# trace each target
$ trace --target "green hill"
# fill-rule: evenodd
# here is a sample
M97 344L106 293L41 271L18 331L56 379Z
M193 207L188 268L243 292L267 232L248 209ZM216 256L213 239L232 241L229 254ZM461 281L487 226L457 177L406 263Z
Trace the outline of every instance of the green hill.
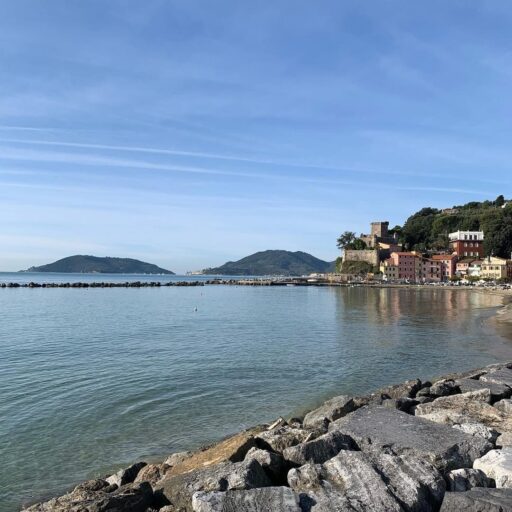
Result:
M305 275L316 272L320 273L332 271L334 267L334 263L326 262L311 255L300 251L294 252L282 250L266 250L251 255L234 262L228 262L221 266L216 268L208 268L203 271L204 274L231 275L295 275L293 276Z
M503 196L499 196L495 201L473 202L447 209L424 208L409 217L402 228L398 226L394 229L399 233L400 239L407 249L429 250L430 249L439 250L448 248L448 234L457 230L484 231L484 249L486 255L493 255L509 259L512 251L512 202L505 200Z
M135 259L125 258L100 257L85 255L76 255L67 257L46 265L30 268L25 272L47 272L70 273L115 273L138 274L175 274L170 271L149 263L143 262Z

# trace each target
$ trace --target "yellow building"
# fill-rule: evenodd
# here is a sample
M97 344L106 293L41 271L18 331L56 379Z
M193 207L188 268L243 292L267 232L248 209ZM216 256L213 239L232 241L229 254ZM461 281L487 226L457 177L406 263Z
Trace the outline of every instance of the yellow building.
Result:
M509 260L492 256L489 256L482 261L481 268L480 277L486 279L490 279L497 280L503 278L512 278L512 260Z

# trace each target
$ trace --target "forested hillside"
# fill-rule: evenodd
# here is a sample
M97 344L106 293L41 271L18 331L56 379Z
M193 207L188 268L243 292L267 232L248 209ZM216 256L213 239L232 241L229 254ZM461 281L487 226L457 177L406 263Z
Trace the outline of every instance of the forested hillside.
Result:
M485 254L509 258L512 251L512 201L505 200L503 196L499 196L495 201L473 202L443 210L425 207L408 218L403 227L397 226L393 229L398 232L401 240L407 250L417 249L423 251L432 249L439 250L448 248L448 233L460 230L479 230L484 231L485 240L484 242Z

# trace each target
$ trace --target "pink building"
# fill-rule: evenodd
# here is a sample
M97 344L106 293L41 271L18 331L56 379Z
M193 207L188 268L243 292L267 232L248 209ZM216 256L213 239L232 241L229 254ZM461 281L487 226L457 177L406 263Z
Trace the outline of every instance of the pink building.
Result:
M456 254L443 254L441 255L433 255L431 259L440 262L441 266L441 276L443 281L446 281L456 274L456 264L458 258Z
M432 259L420 257L419 262L420 271L418 277L420 281L425 282L439 282L443 279L442 272L442 264L440 261Z
M442 263L433 259L425 258L418 252L393 252L388 259L381 264L381 270L386 280L395 280L417 282L436 282L442 280Z

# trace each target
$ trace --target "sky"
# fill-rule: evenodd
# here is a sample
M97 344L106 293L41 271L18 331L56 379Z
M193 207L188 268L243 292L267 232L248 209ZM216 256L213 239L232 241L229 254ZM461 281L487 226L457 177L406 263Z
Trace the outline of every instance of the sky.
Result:
M139 258L180 273L219 265L265 249L303 250L328 261L337 258L336 238L342 231L368 232L370 221L387 220L394 226L424 206L442 207L512 195L512 94L512 6L509 2L441 0L422 2L382 0L285 1L65 0L0 0L0 271L15 271L75 254Z

